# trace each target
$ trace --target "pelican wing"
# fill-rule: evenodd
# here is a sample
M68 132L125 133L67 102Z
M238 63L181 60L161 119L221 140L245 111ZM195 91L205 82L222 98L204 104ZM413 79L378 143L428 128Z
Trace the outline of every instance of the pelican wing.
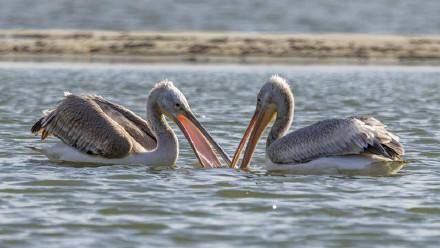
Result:
M150 131L146 122L139 121L140 117L120 106L109 102L101 97L95 96L78 96L69 94L52 110L46 111L45 116L40 119L32 128L33 133L41 133L42 139L52 134L60 139L65 143L81 151L89 154L98 155L109 158L116 158L123 157L132 152L138 152L147 150L144 146L136 140L143 135L133 135L133 133L145 132L144 137L148 137L151 143L156 142ZM148 128L148 132L144 131Z
M399 159L404 153L403 147L399 142L399 138L395 135L386 130L384 125L379 121L372 117L360 116L362 117L352 117L345 119L330 119L318 122L312 125L302 128L290 133L274 142L269 147L267 152L270 159L275 163L299 163L306 162L321 157L329 156L368 153L380 155L394 160Z
M104 112L120 125L140 144L147 150L153 150L157 145L157 140L155 136L151 130L150 126L147 121L137 115L133 112L126 108L120 105L111 102L107 100L100 96L90 96L90 98L96 102L100 106Z

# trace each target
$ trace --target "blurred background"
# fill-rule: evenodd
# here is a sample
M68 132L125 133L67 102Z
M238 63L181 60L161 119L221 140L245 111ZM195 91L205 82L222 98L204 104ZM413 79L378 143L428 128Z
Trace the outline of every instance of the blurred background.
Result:
M440 34L440 1L436 0L415 1L411 0L349 0L345 1L335 0L310 0L306 1L294 0L265 1L261 0L234 0L210 1L190 0L186 1L172 0L132 0L128 1L112 0L7 0L0 0L0 29L85 29L130 30L186 31L198 30L211 31L281 32L296 33L366 33L389 34Z

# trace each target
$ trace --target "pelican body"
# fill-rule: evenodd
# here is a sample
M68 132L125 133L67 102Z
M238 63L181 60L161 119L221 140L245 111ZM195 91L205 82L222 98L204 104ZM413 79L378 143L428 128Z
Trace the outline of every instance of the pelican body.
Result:
M147 116L146 121L126 108L95 95L78 96L69 93L65 93L65 98L52 110L46 111L43 117L35 123L31 130L35 134L40 134L42 139L52 134L63 142L41 150L50 160L89 163L105 164L172 165L176 162L179 152L179 145L176 135L166 121L165 116L174 121L185 135L203 167L222 167L217 154L220 154L224 161L230 164L230 160L226 154L194 116L184 95L175 87L171 81L165 80L156 84L149 94L147 100Z
M368 170L379 162L401 161L404 150L397 136L386 130L384 125L374 117L361 116L342 119L327 119L299 129L290 133L287 133L292 123L294 114L294 98L289 86L283 78L275 75L261 88L257 98L256 110L234 155L232 162L232 168L236 165L244 145L249 139L240 168L247 168L250 162L258 141L264 130L273 119L275 119L266 141L266 165L269 170L285 170L303 172L311 171L318 172L344 170Z

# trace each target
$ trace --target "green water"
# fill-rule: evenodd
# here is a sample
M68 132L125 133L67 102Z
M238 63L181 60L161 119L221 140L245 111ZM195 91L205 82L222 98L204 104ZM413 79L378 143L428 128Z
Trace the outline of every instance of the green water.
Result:
M440 126L440 67L386 67L248 66L226 65L218 66L132 65L0 63L0 247L131 247L155 245L187 247L211 247L282 246L372 247L377 246L436 247L440 242L440 154L439 150ZM181 153L175 168L148 168L140 166L106 166L95 168L53 163L25 146L41 146L41 142L30 134L29 129L40 116L42 110L54 106L66 89L75 93L96 93L123 104L141 115L145 115L145 97L155 81L165 78L172 79L187 97L193 110L219 143L232 155L254 110L255 98L262 84L273 73L278 73L288 79L293 89L296 103L294 127L301 127L325 118L367 114L374 115L400 136L407 152L407 165L394 176L302 175L272 174L264 170L264 142L260 142L252 163L253 172L244 172L227 169L198 169L195 165L197 161L182 133L173 124L181 144Z

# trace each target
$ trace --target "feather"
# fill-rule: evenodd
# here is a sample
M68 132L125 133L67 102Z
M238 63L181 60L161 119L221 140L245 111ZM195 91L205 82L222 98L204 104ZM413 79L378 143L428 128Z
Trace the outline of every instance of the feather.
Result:
M352 117L345 119L328 119L297 130L273 142L267 149L268 155L272 162L277 163L303 163L321 157L328 156L345 155L367 153L379 155L395 160L401 159L404 152L403 147L399 141L397 136L387 131L382 123L373 117L363 116L358 117Z
M48 135L52 134L57 137L66 144L71 146L82 152L95 155L99 155L108 158L118 158L126 156L130 153L148 150L156 146L157 142L150 129L147 122L129 110L119 105L110 102L99 96L77 96L70 93L65 93L65 98L57 105L55 109L45 112L45 115L36 122L31 129L32 133L37 134L41 134L41 138L45 139Z

